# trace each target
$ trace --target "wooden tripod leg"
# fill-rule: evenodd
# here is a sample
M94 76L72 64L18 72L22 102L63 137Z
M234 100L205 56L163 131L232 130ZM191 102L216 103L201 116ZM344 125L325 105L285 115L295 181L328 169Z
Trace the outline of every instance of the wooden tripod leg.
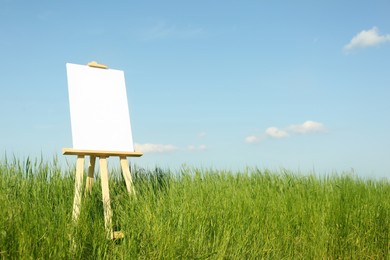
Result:
M133 193L135 196L135 191L131 175L127 159L126 157L120 157L120 162L122 170L123 177L124 177L127 189L127 190L131 196Z
M94 179L94 172L96 157L92 155L91 154L88 170L88 175L86 181L86 193L91 193L92 191L92 187Z
M100 170L101 174L102 194L103 200L104 214L104 218L106 233L108 239L113 239L112 222L112 211L110 201L109 189L108 176L107 160L106 157L100 157Z
M80 212L81 200L81 193L83 180L84 162L84 156L82 155L78 155L76 167L75 186L75 190L73 206L73 210L72 217L73 221L77 221Z

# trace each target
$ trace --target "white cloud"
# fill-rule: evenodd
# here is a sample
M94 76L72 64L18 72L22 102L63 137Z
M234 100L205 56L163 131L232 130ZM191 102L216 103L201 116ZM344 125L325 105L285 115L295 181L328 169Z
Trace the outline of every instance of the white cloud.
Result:
M135 144L135 150L138 151L146 153L157 153L172 152L178 150L179 150L179 148L171 144L153 144L148 143L144 144Z
M165 153L179 151L203 151L207 149L207 145L203 144L197 146L193 145L190 145L185 148L181 148L171 144L150 144L152 143L140 144L136 143L135 146L135 150L138 151L145 153Z
M245 138L245 143L252 144L260 142L265 140L268 138L274 138L278 139L290 137L291 135L302 134L323 133L327 131L323 123L308 120L301 124L294 124L284 128L272 127L267 128L263 134L254 135L250 135Z
M323 124L319 122L311 121L306 121L302 124L298 125L290 125L287 129L289 132L294 133L303 134L316 133L325 132L325 128Z
M245 142L250 144L259 142L260 140L260 138L259 137L254 135L249 135L251 136L247 136L245 139Z
M386 42L390 41L390 34L384 35L380 35L378 28L374 27L369 30L364 30L360 32L355 36L352 39L348 44L344 46L344 51L347 52L352 50L353 49L357 48L361 48L373 46Z
M287 132L284 130L280 129L276 127L270 127L265 130L266 135L267 135L274 138L281 139L279 138L284 138L289 136L288 132Z

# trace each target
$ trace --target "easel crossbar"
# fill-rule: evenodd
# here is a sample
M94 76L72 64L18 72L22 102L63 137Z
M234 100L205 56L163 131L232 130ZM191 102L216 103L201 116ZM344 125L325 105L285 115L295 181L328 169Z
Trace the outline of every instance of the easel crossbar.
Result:
M119 151L107 151L101 150L103 151L97 150L82 150L70 148L63 148L62 151L63 155L76 155L87 156L87 155L99 157L106 157L115 156L124 157L122 156L129 157L140 157L144 154L141 152Z

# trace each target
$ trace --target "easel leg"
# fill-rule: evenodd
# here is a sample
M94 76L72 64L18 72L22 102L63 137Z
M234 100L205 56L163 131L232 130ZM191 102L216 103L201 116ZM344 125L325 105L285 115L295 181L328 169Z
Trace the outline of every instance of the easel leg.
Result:
M84 157L83 155L79 155L77 159L76 169L75 184L75 192L73 206L73 210L72 217L73 221L77 221L80 212L81 200L81 192L83 180L84 162Z
M127 190L131 196L133 193L135 196L135 191L131 175L127 159L126 157L120 157L120 162L122 170L123 177L124 177L127 189Z
M87 192L91 193L92 191L92 187L94 179L94 170L95 166L96 158L95 156L91 155L88 169L88 175L86 181L86 194Z
M113 239L112 222L112 212L110 202L109 187L108 178L108 174L107 161L106 157L100 157L100 169L101 173L102 195L103 199L104 215L105 227L108 239Z

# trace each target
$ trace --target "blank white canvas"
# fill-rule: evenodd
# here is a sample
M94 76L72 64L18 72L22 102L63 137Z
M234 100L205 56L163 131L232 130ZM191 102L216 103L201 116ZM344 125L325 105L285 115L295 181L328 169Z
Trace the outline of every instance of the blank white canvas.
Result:
M129 111L125 83L124 72L119 70L94 68L84 65L79 65L66 63L70 109L71 124L73 144L73 149L88 150L121 151L134 152Z

